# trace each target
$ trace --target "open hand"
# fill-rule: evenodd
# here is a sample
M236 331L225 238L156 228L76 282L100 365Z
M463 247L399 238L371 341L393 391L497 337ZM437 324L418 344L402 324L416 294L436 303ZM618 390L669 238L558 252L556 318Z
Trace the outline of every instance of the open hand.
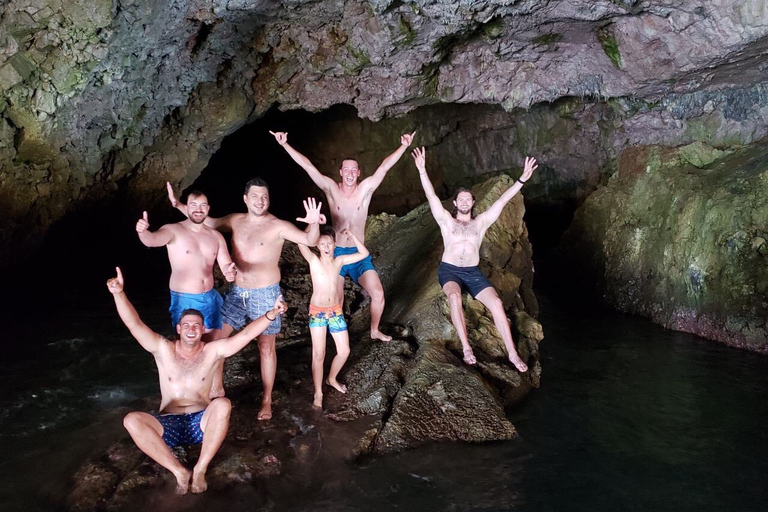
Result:
M223 274L227 282L234 282L236 276L237 270L236 266L234 262L233 262L229 264L229 265L225 270Z
M524 167L524 171L520 178L519 178L521 182L526 182L532 176L533 172L538 166L534 157L526 157Z
M403 134L401 137L401 145L408 147L412 142L416 132L415 130L413 133L409 134Z
M120 268L116 266L116 270L117 276L114 278L110 278L107 282L107 287L109 291L113 294L118 294L122 292L124 287L124 280Z
M317 202L315 198L311 197L303 201L303 203L306 213L305 217L296 219L297 221L306 223L307 224L325 224L327 218L320 211L322 206L322 202Z
M173 207L176 208L178 207L178 201L177 197L176 197L172 186L170 182L166 182L166 186L169 199Z
M420 148L416 147L412 152L412 156L414 160L416 166L419 172L426 172L425 162L425 158L426 152L424 147Z
M136 228L137 233L143 233L149 228L148 215L146 211L143 212L143 217L137 221Z
M281 146L287 144L287 136L288 136L287 132L275 132L269 131L269 133L273 135L277 141Z

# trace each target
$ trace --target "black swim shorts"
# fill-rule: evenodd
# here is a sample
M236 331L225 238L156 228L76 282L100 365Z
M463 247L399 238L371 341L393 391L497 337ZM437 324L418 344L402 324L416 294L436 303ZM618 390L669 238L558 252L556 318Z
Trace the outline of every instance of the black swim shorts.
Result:
M477 266L469 267L461 267L441 262L438 268L438 280L442 288L448 282L455 282L465 289L475 298L484 289L493 286L481 272Z

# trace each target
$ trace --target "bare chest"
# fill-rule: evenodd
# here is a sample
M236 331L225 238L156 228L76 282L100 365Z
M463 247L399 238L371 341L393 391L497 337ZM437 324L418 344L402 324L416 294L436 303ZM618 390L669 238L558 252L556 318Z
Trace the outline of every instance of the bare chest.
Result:
M212 262L216 257L219 248L218 241L215 237L207 233L202 233L194 234L181 231L175 235L174 243L168 245L169 254L173 257L180 259L201 259Z
M453 220L449 226L451 238L455 241L478 241L482 235L479 224L475 221L463 222Z
M267 250L281 241L275 228L271 223L262 225L253 225L242 222L233 224L233 230L232 243L235 250L241 252L246 252L263 250Z
M329 199L331 212L334 219L342 219L348 222L357 219L366 219L371 196L365 196L361 193L356 193L349 196L342 195L341 193L336 193Z

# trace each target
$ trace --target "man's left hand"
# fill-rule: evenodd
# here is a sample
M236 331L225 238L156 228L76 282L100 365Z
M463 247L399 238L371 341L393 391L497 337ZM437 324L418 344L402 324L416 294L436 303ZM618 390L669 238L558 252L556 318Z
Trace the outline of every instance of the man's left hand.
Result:
M306 213L305 218L296 218L297 221L309 224L325 224L326 220L325 215L321 213L322 202L318 202L313 198L310 197L303 202Z

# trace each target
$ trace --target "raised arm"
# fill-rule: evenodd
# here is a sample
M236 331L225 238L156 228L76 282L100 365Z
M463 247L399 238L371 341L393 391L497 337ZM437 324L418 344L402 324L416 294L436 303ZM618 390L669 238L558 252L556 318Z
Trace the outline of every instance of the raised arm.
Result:
M481 221L485 226L490 226L499 218L504 208L508 203L522 188L524 184L531 176L537 167L535 158L531 157L526 157L523 173L513 186L506 190L493 204L488 210L477 216L477 219Z
M232 356L243 348L266 329L276 318L287 310L287 306L281 294L277 299L272 309L268 311L262 316L251 322L237 334L209 343L209 345L214 345L216 349L218 358L224 358Z
M412 153L415 164L418 170L421 183L429 203L432 214L436 221L440 224L451 214L444 209L440 200L435 193L433 186L426 171L426 164L425 162L426 152L424 147L420 148L415 148Z
M116 267L117 277L107 280L107 288L113 296L119 316L134 337L145 350L153 354L157 353L163 341L162 337L150 329L140 318L137 312L123 291L124 287L124 280L120 268Z
M303 202L306 214L304 218L300 217L295 220L307 223L308 227L307 231L301 231L292 224L285 222L279 234L283 239L288 240L300 245L304 245L312 247L316 245L319 237L319 225L326 223L326 218L321 212L322 202L318 202L313 198L309 198Z
M147 247L161 247L166 245L173 240L173 231L167 226L163 226L155 232L150 232L149 229L148 214L144 210L142 218L137 221L136 228L140 241Z
M207 217L204 222L204 225L222 232L230 232L231 228L230 219L233 214L220 218ZM186 218L188 215L187 206L179 201L176 196L170 182L166 182L168 196L172 206L181 212Z
M369 251L359 239L348 229L344 229L340 234L351 237L357 249L357 253L342 255L336 257L336 261L339 268L345 265L359 262L369 256Z
M326 193L330 193L331 189L335 186L335 182L330 178L322 174L311 162L307 157L300 153L287 143L287 132L273 132L268 132L273 135L277 141L286 151L293 160L301 167L305 170L313 182L322 190Z
M360 187L367 193L373 193L381 184L389 171L399 160L411 144L416 131L410 134L403 134L401 137L401 145L392 153L384 159L372 176L364 180L360 183Z

